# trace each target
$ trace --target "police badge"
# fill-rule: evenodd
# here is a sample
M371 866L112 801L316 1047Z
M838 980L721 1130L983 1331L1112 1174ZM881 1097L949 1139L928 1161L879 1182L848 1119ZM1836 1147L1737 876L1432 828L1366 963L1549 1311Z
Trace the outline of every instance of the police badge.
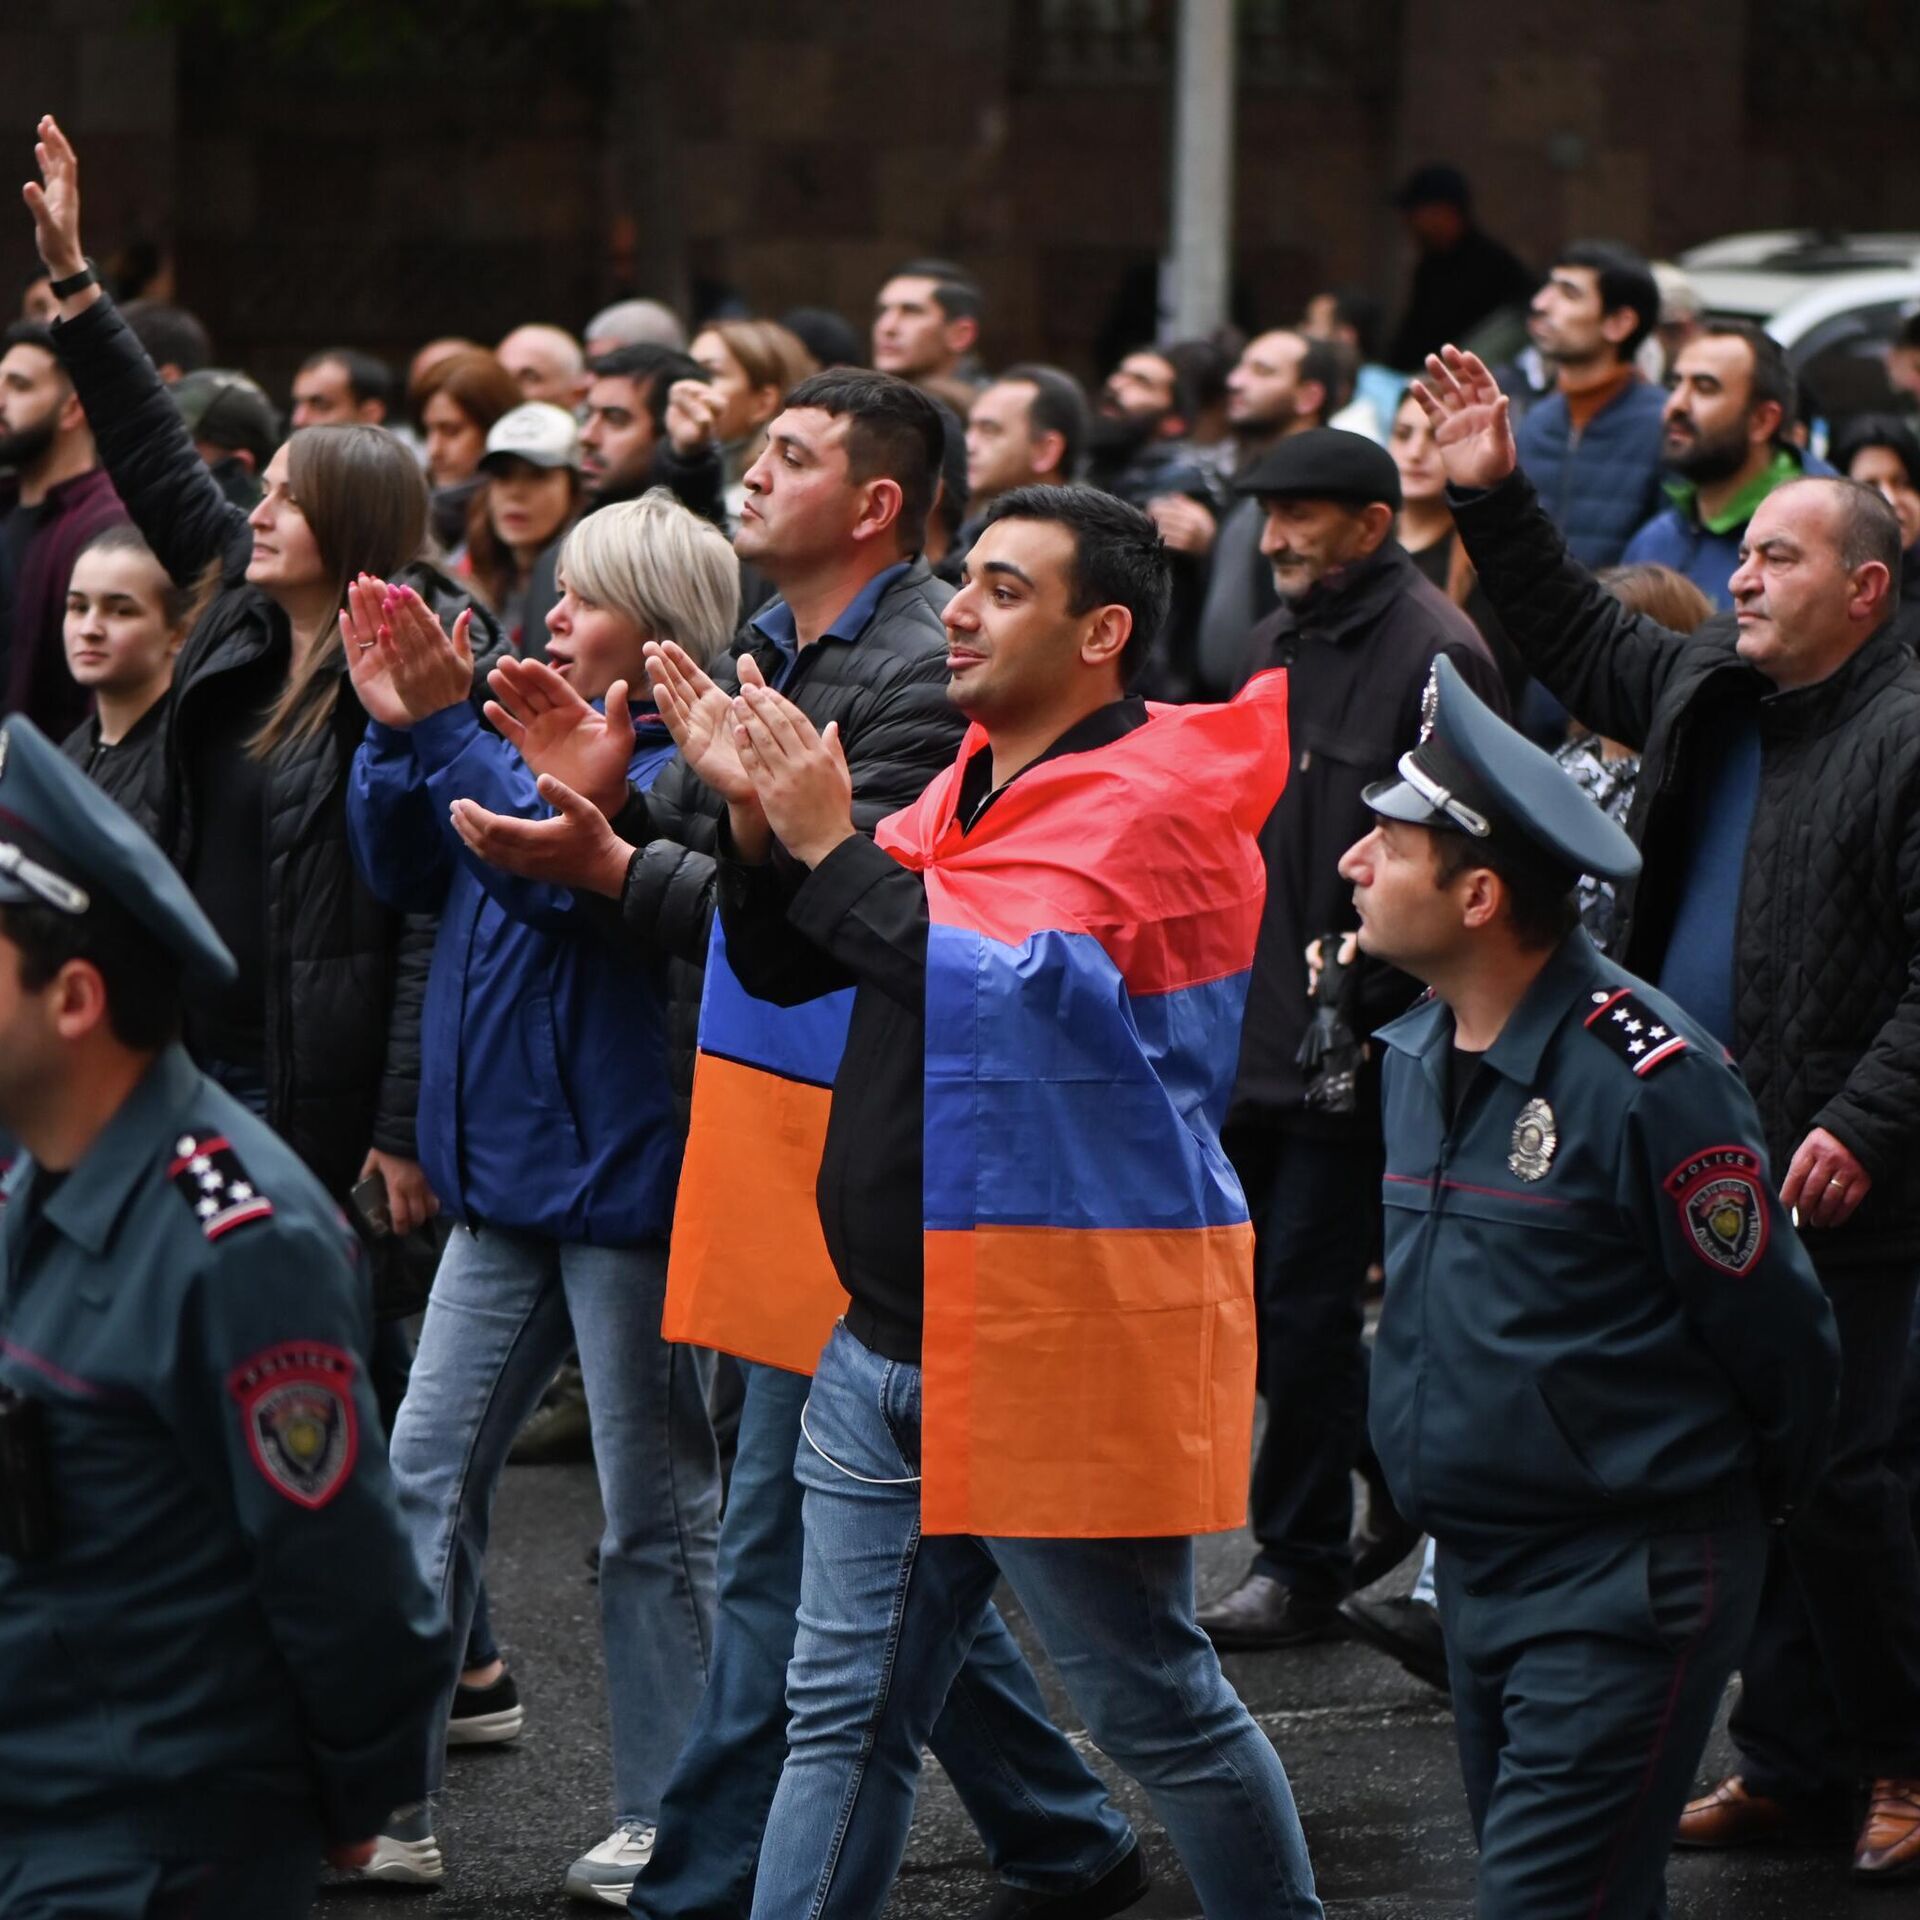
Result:
M1550 1105L1543 1099L1535 1098L1528 1101L1516 1119L1507 1163L1518 1178L1530 1182L1541 1180L1548 1172L1557 1144L1557 1122Z
M353 1396L356 1362L350 1354L321 1342L287 1342L249 1358L229 1376L228 1389L238 1404L250 1453L258 1470L274 1489L302 1508L323 1508L348 1480L357 1455L357 1422Z
M1745 1146L1729 1145L1702 1150L1673 1170L1664 1183L1666 1192L1675 1200L1685 1238L1704 1262L1734 1277L1743 1277L1757 1265L1769 1238L1767 1205L1759 1156Z

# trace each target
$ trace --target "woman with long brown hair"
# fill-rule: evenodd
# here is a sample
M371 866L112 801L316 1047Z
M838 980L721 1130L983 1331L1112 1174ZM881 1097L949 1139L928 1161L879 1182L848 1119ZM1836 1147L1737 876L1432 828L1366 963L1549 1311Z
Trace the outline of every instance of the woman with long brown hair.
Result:
M450 553L464 542L468 507L482 482L480 468L488 435L496 421L523 402L518 383L492 352L473 347L445 355L433 361L414 381L409 392L409 407L424 447L431 495L431 521L436 540Z

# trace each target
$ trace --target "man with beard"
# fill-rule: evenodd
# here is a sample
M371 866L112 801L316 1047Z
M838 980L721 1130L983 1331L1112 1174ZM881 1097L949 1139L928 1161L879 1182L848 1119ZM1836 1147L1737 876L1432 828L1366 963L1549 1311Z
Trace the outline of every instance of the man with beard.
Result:
M67 670L62 632L68 578L79 553L104 526L125 519L125 512L98 458L86 416L44 326L22 321L7 328L0 343L0 466L10 473L0 484L0 712L25 712L53 739L63 739L86 716L90 699Z
M1197 692L1195 653L1201 605L1206 591L1211 531L1226 507L1221 484L1210 464L1191 446L1190 431L1196 407L1177 364L1156 347L1142 347L1124 355L1106 381L1096 404L1089 439L1088 483L1152 514L1167 540L1173 563L1173 590L1169 610L1138 677L1137 689L1151 698L1183 701ZM1207 528L1205 543L1195 543L1185 525L1188 519Z
M1760 328L1744 321L1712 324L1679 349L1669 377L1661 447L1669 504L1638 530L1624 552L1622 562L1664 564L1692 580L1721 611L1733 607L1728 581L1738 566L1747 526L1760 502L1782 484L1806 475L1830 473L1825 463L1804 455L1785 438L1795 415L1795 379L1782 348Z
M1370 827L1364 791L1417 742L1423 691L1436 656L1446 654L1481 698L1503 711L1504 691L1490 653L1469 618L1422 576L1392 534L1401 494L1398 470L1388 452L1361 435L1323 427L1282 438L1238 480L1263 512L1262 545L1281 605L1253 634L1241 673L1288 667L1292 773L1261 835L1269 887L1246 1007L1238 1074L1223 1140L1245 1187L1255 1229L1259 1386L1268 1419L1254 1462L1250 1501L1257 1553L1238 1586L1199 1613L1199 1623L1221 1649L1282 1648L1332 1635L1350 1580L1351 1478L1364 1432L1363 1285L1379 1216L1382 1164L1377 1062L1360 1060L1358 1038L1406 1009L1418 989L1406 975L1351 954L1340 996L1322 1005L1309 989L1307 950L1316 940L1330 956L1357 924L1338 860ZM1338 1023L1349 1057L1314 1070L1308 1036Z

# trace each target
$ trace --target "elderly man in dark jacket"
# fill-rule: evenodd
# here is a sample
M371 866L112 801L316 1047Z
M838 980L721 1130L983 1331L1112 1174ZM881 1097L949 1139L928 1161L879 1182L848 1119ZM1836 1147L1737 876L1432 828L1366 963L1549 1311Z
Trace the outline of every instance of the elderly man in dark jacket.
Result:
M1920 1867L1920 1561L1904 1498L1886 1459L1920 1266L1920 672L1892 630L1901 566L1899 526L1879 496L1840 479L1802 479L1778 488L1755 509L1730 586L1735 607L1686 638L1626 612L1570 556L1515 465L1506 405L1478 359L1451 351L1429 364L1427 405L1448 471L1458 526L1490 596L1531 669L1590 726L1643 752L1630 829L1646 857L1639 885L1622 900L1615 955L1670 993L1724 1042L1750 1082L1782 1186L1834 1308L1844 1356L1839 1422L1827 1475L1779 1539L1732 1724L1742 1770L1685 1811L1679 1843L1711 1847L1845 1831L1856 1777L1873 1781L1871 1812L1856 1841L1855 1871L1875 1879Z
M1358 434L1323 428L1285 437L1238 480L1266 511L1262 543L1282 605L1251 634L1241 675L1288 666L1292 776L1263 833L1269 887L1244 1022L1238 1078L1224 1141L1245 1184L1255 1225L1260 1381L1268 1419L1252 1472L1252 1525L1260 1550L1242 1583L1200 1613L1199 1622L1221 1648L1280 1647L1328 1635L1350 1583L1351 1475L1365 1430L1362 1283L1375 1238L1382 1164L1377 1067L1358 1052L1371 1028L1405 1010L1419 989L1407 976L1368 961L1329 972L1319 1000L1309 996L1307 946L1317 940L1336 949L1358 924L1337 862L1368 829L1365 787L1389 775L1420 735L1422 694L1437 655L1448 654L1480 695L1504 712L1500 676L1473 622L1422 576L1391 533L1401 497L1397 470L1388 453Z
M836 722L851 776L853 818L864 832L914 799L955 754L965 721L947 697L947 636L939 614L954 590L934 578L917 550L939 470L943 434L934 406L904 380L839 368L800 383L770 427L768 448L750 472L735 550L771 578L781 595L755 615L716 683L734 694L746 656L820 728ZM785 1754L785 1678L799 1597L802 1498L793 1470L809 1383L804 1375L750 1363L721 1545L708 1687L662 1798L658 1836L631 1893L631 1911L657 1920L747 1916L764 1827ZM529 725L521 748L530 764L580 789L552 821L531 823L483 813L459 824L473 851L500 866L599 896L607 935L639 951L696 964L708 955L725 799L675 756L642 796L626 786L626 743L544 666L519 662L496 676L496 686ZM1144 1872L1130 1830L1084 1762L1048 1722L1035 1681L998 1616L979 1635L932 1741L1003 1869L1027 1887L1072 1896L1076 1913L1114 1913L1144 1891ZM1046 1895L1006 1889L999 1912L1036 1910ZM737 1151L749 1187L758 1143L743 1137Z

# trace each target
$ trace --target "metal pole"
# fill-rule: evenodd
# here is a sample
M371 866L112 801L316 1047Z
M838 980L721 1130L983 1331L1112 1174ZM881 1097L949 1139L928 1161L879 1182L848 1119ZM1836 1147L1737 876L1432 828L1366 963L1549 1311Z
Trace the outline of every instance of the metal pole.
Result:
M1210 333L1228 320L1232 242L1235 75L1235 0L1180 0L1174 102L1171 246L1164 271L1162 308L1167 339L1192 338Z

